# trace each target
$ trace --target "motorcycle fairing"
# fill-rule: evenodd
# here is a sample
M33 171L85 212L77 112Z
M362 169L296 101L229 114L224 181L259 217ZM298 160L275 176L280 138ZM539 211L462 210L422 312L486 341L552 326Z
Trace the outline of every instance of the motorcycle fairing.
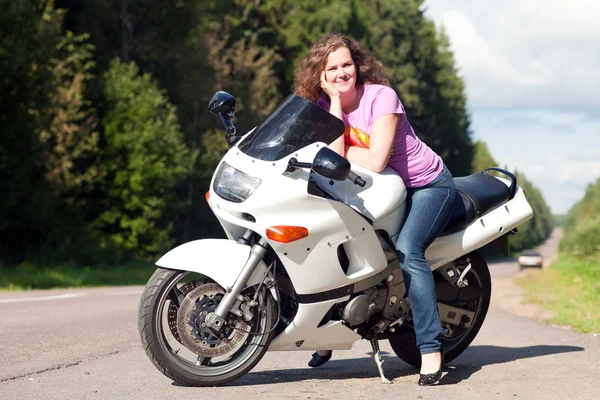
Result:
M273 339L269 347L269 351L298 350L338 350L351 349L353 344L362 338L355 332L346 326L340 321L330 321L319 327L320 322L333 305L341 301L349 300L349 295L342 298L317 303L305 304L300 304L296 315L286 330Z
M268 240L269 244L278 255L290 277L298 294L312 294L345 286L377 274L388 265L372 225L351 208L341 202L310 195L306 192L310 172L300 169L284 175L290 158L311 161L324 143L314 143L280 160L274 161L257 160L235 149L230 150L222 160L233 167L251 176L260 178L262 183L249 198L239 204L227 201L214 194L212 182L209 203L230 239L235 239L240 229L250 229L264 236L268 227L277 225L300 226L308 228L309 237L286 244ZM348 271L344 274L337 255L338 245L343 245L350 260ZM249 213L253 219L245 218Z

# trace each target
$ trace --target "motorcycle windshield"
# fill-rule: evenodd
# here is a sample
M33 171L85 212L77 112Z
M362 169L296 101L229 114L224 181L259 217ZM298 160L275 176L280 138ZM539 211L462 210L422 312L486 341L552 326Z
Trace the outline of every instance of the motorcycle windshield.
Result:
M240 143L238 148L249 156L263 161L276 161L315 142L322 142L329 144L342 135L345 127L342 121L304 98L292 94L285 99L269 117Z

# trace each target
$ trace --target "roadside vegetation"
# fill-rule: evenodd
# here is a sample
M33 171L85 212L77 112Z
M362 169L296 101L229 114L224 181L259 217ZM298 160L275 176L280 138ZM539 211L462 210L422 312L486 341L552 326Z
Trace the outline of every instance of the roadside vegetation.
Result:
M523 276L516 278L516 282L529 292L524 302L539 304L544 308L554 313L554 317L547 321L550 323L569 326L578 332L587 333L600 333L600 265L596 262L574 258L566 255L561 254L557 260L547 269L540 271L532 271Z
M563 236L559 247L560 251L558 259L548 268L541 271L531 271L525 276L518 278L516 282L528 290L529 296L526 301L538 303L544 308L557 314L549 322L569 326L578 331L600 333L600 178L596 183L588 187L583 199L572 207L564 221Z
M38 289L75 288L102 286L141 285L145 284L157 267L149 263L138 263L121 266L99 267L54 266L50 268L41 268L35 265L24 263L17 267L3 268L0 274L0 290L11 291Z

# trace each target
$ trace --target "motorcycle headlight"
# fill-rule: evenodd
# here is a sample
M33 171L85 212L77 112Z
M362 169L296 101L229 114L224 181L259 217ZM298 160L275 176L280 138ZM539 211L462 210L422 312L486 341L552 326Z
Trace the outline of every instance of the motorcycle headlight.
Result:
M226 200L237 203L240 203L244 201L256 190L262 181L258 178L252 177L245 173L234 168L225 162L223 162L217 170L213 185L213 189L215 193Z

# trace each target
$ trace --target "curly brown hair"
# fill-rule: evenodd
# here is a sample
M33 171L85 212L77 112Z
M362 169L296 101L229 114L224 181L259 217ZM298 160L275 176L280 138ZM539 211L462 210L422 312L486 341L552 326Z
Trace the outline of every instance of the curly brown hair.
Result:
M363 45L354 39L350 37L340 34L330 34L324 36L315 43L298 65L295 72L294 81L294 93L314 103L321 97L327 96L320 86L320 80L321 74L325 67L326 60L330 53L342 47L346 47L350 52L352 58L356 66L358 84L367 83L390 86L389 80L381 62Z

